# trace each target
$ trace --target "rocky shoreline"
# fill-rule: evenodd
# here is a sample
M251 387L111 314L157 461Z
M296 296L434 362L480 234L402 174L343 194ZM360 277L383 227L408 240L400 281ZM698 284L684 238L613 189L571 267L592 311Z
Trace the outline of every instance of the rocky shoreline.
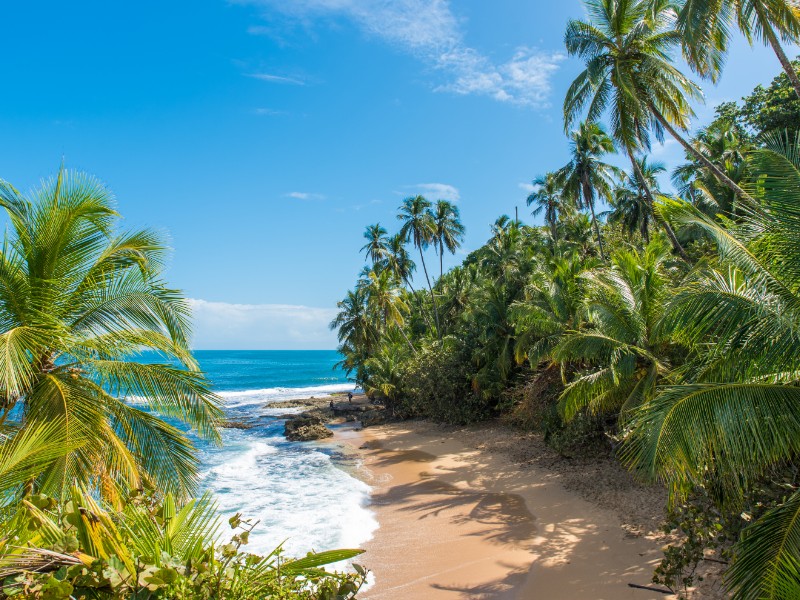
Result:
M362 394L354 395L350 401L345 393L336 393L322 398L303 398L280 401L266 405L267 408L303 408L308 409L298 414L295 413L277 416L286 419L284 434L289 441L310 441L323 439L333 436L333 432L327 425L348 422L358 422L362 427L386 423L385 407L371 403L367 396Z

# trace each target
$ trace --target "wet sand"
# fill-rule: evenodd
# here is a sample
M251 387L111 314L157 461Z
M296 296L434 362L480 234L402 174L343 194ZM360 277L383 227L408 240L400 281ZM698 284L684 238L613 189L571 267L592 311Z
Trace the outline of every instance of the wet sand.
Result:
M625 527L617 509L584 499L576 490L565 487L563 473L532 463L521 465L505 452L486 451L485 434L461 432L414 421L339 434L339 440L359 448L364 460L363 478L373 487L372 504L380 526L360 562L374 573L376 584L359 596L369 600L411 599L572 600L644 600L672 598L662 593L629 587L629 583L647 586L661 554L662 543Z

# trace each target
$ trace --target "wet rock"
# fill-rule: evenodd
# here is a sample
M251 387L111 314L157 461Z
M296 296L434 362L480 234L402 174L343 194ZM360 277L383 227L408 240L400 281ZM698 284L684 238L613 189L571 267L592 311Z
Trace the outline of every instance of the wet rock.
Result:
M309 441L323 439L333 436L333 432L324 425L322 419L314 416L303 414L286 422L284 428L284 434L288 441Z
M225 428L245 430L255 427L255 425L251 423L243 421L231 420L226 420L221 423L219 427Z

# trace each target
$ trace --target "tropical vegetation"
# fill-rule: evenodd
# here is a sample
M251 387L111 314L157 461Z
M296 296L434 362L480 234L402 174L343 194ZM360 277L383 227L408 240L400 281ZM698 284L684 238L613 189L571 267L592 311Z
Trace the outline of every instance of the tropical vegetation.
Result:
M350 574L328 573L322 566L355 557L359 550L331 551L293 559L284 557L279 547L266 557L242 551L255 525L236 515L229 523L235 532L229 544L220 538L220 516L210 495L198 497L198 456L186 428L215 443L220 441L221 404L189 350L190 308L180 292L169 287L162 278L166 247L159 235L149 230L120 231L110 191L95 178L63 169L27 196L0 180L0 203L9 221L0 258L0 598L62 599L75 598L353 598L366 576L361 568ZM390 310L392 291L386 291L387 319L398 319Z
M696 581L695 566L710 556L727 565L721 581L734 598L800 598L800 477L795 466L800 450L800 257L796 240L800 230L800 143L798 132L797 62L786 60L785 48L798 41L798 8L789 0L749 1L585 0L586 19L569 21L565 36L566 51L584 64L567 92L563 108L570 160L536 176L527 202L541 226L502 216L493 224L486 242L436 278L425 263L427 249L444 265L445 254L456 252L464 238L457 211L449 211L449 233L441 226L444 210L421 196L406 199L398 210L399 232L393 236L381 227L367 228L366 265L355 287L341 303L332 327L338 330L345 370L398 417L425 417L449 423L470 423L493 417L538 430L561 452L613 452L637 477L665 485L669 491L667 530L676 536L653 579L684 595ZM700 78L718 78L735 27L749 40L761 39L775 50L785 71L768 87L760 86L741 102L718 105L713 121L698 129L692 120L703 91L680 67L682 59ZM652 145L670 136L685 150L685 161L670 172L651 156ZM418 257L424 283L414 289L414 252Z

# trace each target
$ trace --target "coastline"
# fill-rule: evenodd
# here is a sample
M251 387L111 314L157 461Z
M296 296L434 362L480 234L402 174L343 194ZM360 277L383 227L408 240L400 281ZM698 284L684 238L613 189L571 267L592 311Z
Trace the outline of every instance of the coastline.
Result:
M627 585L650 586L653 569L660 560L664 539L654 532L660 522L664 491L637 483L613 461L559 459L532 436L489 425L466 428L445 427L425 422L411 421L362 429L338 428L333 441L351 446L363 460L362 478L372 487L371 505L379 524L360 562L374 573L375 583L360 596L366 600L388 600L394 598L523 600L534 599L670 599L671 595Z

